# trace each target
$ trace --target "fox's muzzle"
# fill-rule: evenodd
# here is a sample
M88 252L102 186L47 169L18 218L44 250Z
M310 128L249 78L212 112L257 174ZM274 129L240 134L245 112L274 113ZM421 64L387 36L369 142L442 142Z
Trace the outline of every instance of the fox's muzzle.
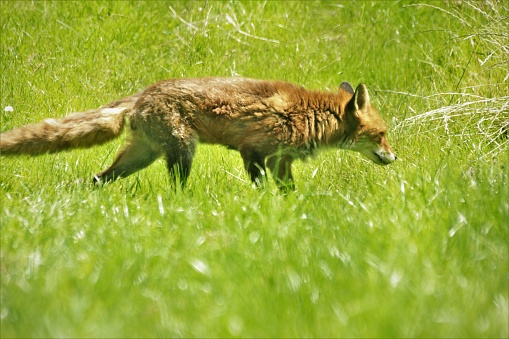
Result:
M372 160L376 163L380 165L385 165L389 164L393 162L397 159L397 156L392 152L388 152L383 150L379 150L372 153L375 155L375 161L373 158L369 158Z

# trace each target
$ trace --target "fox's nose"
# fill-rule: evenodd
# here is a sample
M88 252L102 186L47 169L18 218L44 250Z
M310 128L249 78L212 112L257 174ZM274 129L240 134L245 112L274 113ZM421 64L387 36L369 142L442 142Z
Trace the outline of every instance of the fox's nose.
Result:
M377 159L371 159L375 162L382 165L386 165L391 163L395 161L397 157L396 156L393 152L380 150L373 153L376 155Z

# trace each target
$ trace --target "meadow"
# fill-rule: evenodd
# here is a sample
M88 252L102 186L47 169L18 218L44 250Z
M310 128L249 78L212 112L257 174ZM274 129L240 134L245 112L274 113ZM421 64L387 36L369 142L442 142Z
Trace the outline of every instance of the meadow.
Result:
M97 188L90 184L92 176L109 165L123 142L118 140L99 147L36 157L0 157L0 337L509 337L509 145L507 130L509 119L509 5L504 2L435 1L430 3L361 1L334 2L324 1L259 2L225 1L145 2L107 1L1 1L0 131L45 119L91 109L139 91L157 80L176 77L233 76L287 80L315 90L335 91L341 82L365 83L389 128L388 138L399 159L387 167L378 167L354 152L330 149L307 161L293 164L297 191L282 196L271 180L265 189L252 189L238 153L219 146L199 145L186 190L172 191L163 160L128 178Z

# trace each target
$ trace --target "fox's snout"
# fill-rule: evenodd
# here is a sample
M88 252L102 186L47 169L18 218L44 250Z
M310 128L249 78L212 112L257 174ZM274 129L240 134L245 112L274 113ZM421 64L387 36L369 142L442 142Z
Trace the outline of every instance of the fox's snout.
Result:
M396 154L392 150L390 147L383 147L376 145L379 147L366 147L367 145L362 145L365 147L352 148L351 149L360 153L367 158L375 163L379 165L387 165L394 162L397 158Z
M381 149L374 152L376 159L374 162L380 165L386 165L391 163L395 161L397 158L396 154L390 149L388 150Z
M347 148L348 149L358 152L375 163L379 165L387 165L394 162L397 158L396 154L392 149L385 138L372 140L369 137L365 136L360 138L354 143L350 144Z

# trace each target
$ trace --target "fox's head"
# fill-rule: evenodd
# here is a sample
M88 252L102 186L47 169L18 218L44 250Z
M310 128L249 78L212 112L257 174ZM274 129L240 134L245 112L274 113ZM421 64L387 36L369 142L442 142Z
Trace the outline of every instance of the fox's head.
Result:
M341 84L341 89L354 95L346 105L344 118L346 137L341 144L341 148L352 150L360 153L377 164L382 165L386 165L395 161L397 157L391 148L387 140L386 135L387 128L378 111L371 103L367 88L364 84L360 84L354 92L352 86L345 82Z

